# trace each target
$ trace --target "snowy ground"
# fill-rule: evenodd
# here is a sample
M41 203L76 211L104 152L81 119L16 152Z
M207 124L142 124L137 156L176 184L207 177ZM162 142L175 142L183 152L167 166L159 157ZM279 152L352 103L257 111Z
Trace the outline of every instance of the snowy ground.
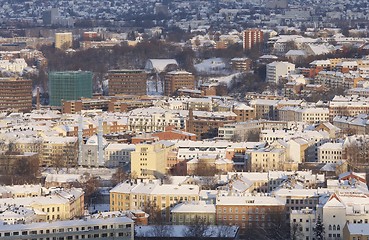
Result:
M226 83L228 88L231 87L232 81L233 78L238 76L242 73L236 73L226 76L214 78L211 78L210 81L216 81L220 83L224 82L225 83Z
M89 206L88 210L90 214L96 213L99 212L108 212L110 209L110 205L108 204L91 204L93 205Z

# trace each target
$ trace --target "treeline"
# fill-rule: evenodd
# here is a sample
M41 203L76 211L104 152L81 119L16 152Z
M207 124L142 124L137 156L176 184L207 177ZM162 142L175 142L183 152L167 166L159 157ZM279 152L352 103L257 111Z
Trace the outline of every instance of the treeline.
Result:
M92 71L100 73L104 73L111 69L128 68L143 68L147 60L151 58L174 58L178 60L182 68L187 68L188 62L184 61L187 55L194 56L193 52L187 49L171 45L161 41L155 40L150 41L145 41L134 46L129 46L126 44L117 45L110 48L93 48L77 51L73 53L66 53L51 46L43 46L41 50L48 61L48 70L53 71L80 70Z

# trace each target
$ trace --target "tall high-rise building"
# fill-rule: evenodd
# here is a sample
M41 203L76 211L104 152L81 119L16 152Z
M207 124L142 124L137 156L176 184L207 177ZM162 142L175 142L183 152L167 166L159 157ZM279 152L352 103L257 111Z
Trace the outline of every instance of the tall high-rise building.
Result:
M77 100L83 97L88 98L92 98L92 79L93 75L92 72L86 71L68 71L64 72L49 72L49 84L50 106L61 106L63 100Z
M64 50L69 48L72 47L73 37L71 32L67 32L65 33L55 33L55 48L63 49Z
M192 73L184 71L173 71L166 74L164 80L164 94L168 96L170 96L174 94L177 90L181 88L185 88L194 89L195 87L195 78Z
M32 109L32 81L27 79L5 78L0 78L0 110L13 109L18 111L27 112Z
M245 50L249 50L251 49L258 44L264 43L263 42L263 33L261 30L257 29L248 29L243 32L243 49Z
M46 10L43 14L43 23L46 25L52 25L57 23L57 19L60 18L60 14L58 9L56 8L52 8L48 10Z
M273 83L278 84L279 82L279 78L285 76L286 76L290 73L295 70L295 64L294 64L287 62L280 62L276 61L266 65L266 81L270 83Z
M146 95L147 91L147 74L142 70L130 70L124 69L122 70L112 70L108 72L108 76L109 84L108 82L109 90L109 95L123 94L132 95Z

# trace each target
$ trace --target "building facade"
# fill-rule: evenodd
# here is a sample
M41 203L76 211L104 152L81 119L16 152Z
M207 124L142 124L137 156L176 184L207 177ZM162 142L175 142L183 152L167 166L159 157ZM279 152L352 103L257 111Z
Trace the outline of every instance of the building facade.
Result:
M32 81L24 79L6 78L0 78L0 110L13 109L18 111L27 112L32 109Z
M111 218L101 218L63 221L47 222L38 223L22 224L4 225L0 230L0 237L5 240L26 239L97 239L101 238L106 239L111 239L134 240L134 221L126 217L113 217Z
M232 225L237 225L242 229L246 229L256 227L264 227L269 226L276 218L282 217L278 220L286 220L282 216L284 216L285 207L283 203L275 198L267 196L221 196L217 198L216 207L216 214L217 224Z
M279 82L279 78L286 75L295 70L295 65L291 63L287 62L273 62L269 64L267 64L266 73L266 81L270 83L273 83L278 84Z
M64 33L56 33L55 36L55 48L61 49L65 50L71 47L72 47L73 37L71 32L68 32Z
M174 144L168 141L160 141L158 142L138 144L137 143L135 151L131 152L131 173L137 177L142 179L146 178L150 178L161 177L165 175L166 169L166 159L170 150L174 148Z
M92 79L93 75L92 72L86 71L68 71L64 72L49 72L49 83L50 105L53 106L62 106L62 100L77 100L83 97L92 98Z
M243 34L243 49L245 50L249 50L253 48L255 46L259 44L262 44L264 40L262 31L258 29L247 29L249 30L245 30L242 34Z
M130 70L124 69L122 70L109 70L108 75L109 84L108 82L109 90L109 95L125 94L134 95L146 95L147 91L147 74L142 70Z
M195 89L195 78L193 74L185 71L173 71L168 73L167 73L164 78L164 94L168 96L175 94L178 89L184 88L191 89Z

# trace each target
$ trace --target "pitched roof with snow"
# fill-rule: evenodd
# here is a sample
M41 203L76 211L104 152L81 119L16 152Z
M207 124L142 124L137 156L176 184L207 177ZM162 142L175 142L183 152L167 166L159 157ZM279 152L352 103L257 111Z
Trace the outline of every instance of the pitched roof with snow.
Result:
M148 59L145 66L145 70L150 71L154 70L154 71L158 72L162 72L170 65L174 65L178 66L178 62L174 59Z

